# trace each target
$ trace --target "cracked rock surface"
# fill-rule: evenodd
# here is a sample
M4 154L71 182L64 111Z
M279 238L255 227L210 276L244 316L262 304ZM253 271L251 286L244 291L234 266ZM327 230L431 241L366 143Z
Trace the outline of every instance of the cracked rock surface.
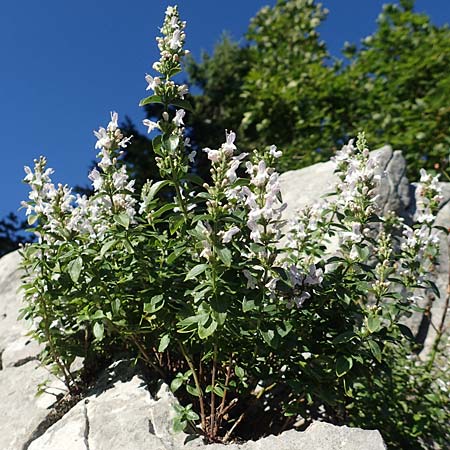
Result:
M108 370L90 394L76 405L59 421L54 424L41 436L32 442L28 450L176 450L188 449L207 450L264 450L271 448L278 450L364 450L386 450L380 432L344 427L337 427L330 424L315 422L304 432L288 431L278 436L272 436L238 445L225 445L219 444L205 445L200 437L181 433L175 434L172 430L172 421L174 414L173 404L177 401L164 383L154 397L150 395L141 376L130 371L126 362L119 362Z
M172 420L174 412L172 405L176 401L165 384L153 399L142 377L129 369L128 362L118 362L109 368L100 378L97 384L87 397L79 402L61 419L50 427L45 433L30 444L28 450L130 450L165 450L182 448L187 435L183 433L174 434L172 430Z

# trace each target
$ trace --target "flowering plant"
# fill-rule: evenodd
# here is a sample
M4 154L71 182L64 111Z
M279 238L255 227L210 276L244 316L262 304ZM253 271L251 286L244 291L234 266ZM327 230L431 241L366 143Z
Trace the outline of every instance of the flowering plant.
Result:
M39 241L23 249L26 280L24 287L27 304L22 314L34 322L33 336L46 346L40 358L63 376L70 391L80 382L70 366L76 357L84 357L84 371L98 370L98 360L123 353L140 358L168 383L181 400L174 426L178 431L199 420L201 431L209 441L229 441L234 435L251 438L254 429L278 432L313 418L347 422L352 407L385 372L399 348L410 348L410 331L400 320L414 309L417 293L434 286L431 273L439 249L433 223L440 196L437 180L424 173L421 181L418 226L408 227L395 217L382 217L376 206L376 187L383 175L377 172L377 161L370 157L363 134L337 152L335 159L339 182L334 196L299 212L293 221L285 223L278 173L272 167L282 153L274 146L248 154L239 152L233 131L225 131L225 141L218 149L204 148L211 165L211 181L207 184L190 169L197 153L190 150L184 127L185 111L190 109L187 87L172 80L181 69L185 23L180 20L177 7L168 7L158 43L162 58L152 66L161 75L144 77L153 93L140 104L159 103L164 107L159 121L143 120L149 132L159 132L152 142L162 180L146 182L141 192L135 192L120 153L133 137L124 137L118 125L118 113L112 113L110 123L96 132L99 163L89 175L93 188L92 196L74 196L67 186L52 184L45 158L37 159L33 170L27 167L25 180L31 187L26 213ZM339 251L330 255L330 240L339 241ZM164 188L171 192L168 199L157 195Z

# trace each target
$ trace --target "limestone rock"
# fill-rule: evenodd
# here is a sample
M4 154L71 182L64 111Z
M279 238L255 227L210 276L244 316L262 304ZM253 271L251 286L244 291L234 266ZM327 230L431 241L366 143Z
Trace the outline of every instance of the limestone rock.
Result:
M0 371L0 449L5 450L21 450L23 446L29 439L41 423L45 421L52 405L56 399L55 394L61 392L63 385L49 375L48 371L41 367L37 361L31 361L18 367L8 367ZM56 388L49 393L42 394L39 398L35 396L39 385L48 379L52 380L50 384Z
M22 299L21 294L17 292L20 287L22 272L19 266L21 258L18 252L16 251L2 257L0 261L0 353L6 348L8 344L15 342L28 331L24 324L18 322L17 319L21 305Z
M332 161L328 161L297 170L285 172L280 177L280 182L283 199L287 204L287 208L285 212L285 218L289 219L295 216L296 212L308 205L316 204L327 194L332 193L339 178L334 174L335 165ZM395 211L403 217L408 217L407 209L411 201L409 182L406 176L406 163L401 151L393 151L390 146L385 146L371 153L371 157L377 159L379 164L379 173L382 177L377 193L378 197L377 202L383 212Z
M227 445L219 444L205 445L199 436L182 433L175 434L172 429L172 420L174 416L173 405L177 402L167 385L162 384L157 394L153 398L149 393L142 377L127 368L125 362L120 362L108 370L90 394L71 409L64 417L49 428L45 433L30 444L28 450L114 450L180 450L184 449L211 450L263 450L270 448L281 450L364 450L384 450L385 446L379 432L345 427L337 427L330 424L315 422L305 432L287 431L278 436L270 436L255 442L251 441L241 445L233 444Z
M139 374L130 369L128 362L120 362L111 366L99 379L96 385L86 398L77 403L65 416L49 428L45 433L30 444L28 450L76 450L145 450L151 449L160 450L181 449L188 436L183 433L175 434L172 430L172 421L174 414L173 405L176 401L166 385L162 386L155 398L150 395L144 380Z
M36 358L42 349L42 346L30 337L26 336L19 336L17 340L7 345L2 354L2 362L3 368L23 365L23 364Z

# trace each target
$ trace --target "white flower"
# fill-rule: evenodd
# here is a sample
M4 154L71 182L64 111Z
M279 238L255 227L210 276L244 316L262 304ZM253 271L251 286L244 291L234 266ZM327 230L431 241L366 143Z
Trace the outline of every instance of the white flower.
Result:
M142 123L146 126L148 127L147 133L149 133L153 131L155 129L159 128L158 123L152 121L148 119L144 119Z
M166 16L170 16L176 13L176 7L170 6L168 6L165 13Z
M102 158L98 165L103 171L107 171L105 170L112 165L112 160L111 162L110 154L104 149L103 148L101 152L98 156L102 155Z
M182 125L184 125L183 119L185 115L185 111L182 109L178 110L177 110L174 118L173 121L176 126L179 127Z
M107 128L107 130L111 132L115 132L117 130L118 126L118 113L116 112L112 112L110 113L111 117L111 120L108 125Z
M147 74L146 73L145 80L147 81L148 85L146 89L147 90L151 90L155 91L156 87L160 85L161 84L161 80L160 77L152 77L151 75Z
M269 153L271 155L275 158L280 158L282 156L282 152L281 151L277 151L277 147L274 145L273 144L270 148Z
M268 175L265 161L261 160L258 164L258 167L256 175L251 179L251 183L258 187L262 187L265 183L269 176Z
M236 148L234 144L235 139L236 137L235 133L231 131L232 132L226 133L226 141L223 145L222 147L225 152L226 152L227 156L231 156Z
M95 167L88 176L89 179L93 182L93 186L95 191L98 191L102 185L103 181L102 177L100 173Z
M247 280L247 289L253 289L257 288L257 281L255 277L246 269L245 270L244 268L243 273Z
M172 37L169 40L169 46L171 50L176 50L181 47L182 47L182 43L181 41L182 37L182 33L180 29L176 29L173 33Z
M195 150L193 151L188 154L188 158L189 162L193 163L195 160L195 158L197 153Z
M230 167L229 168L226 173L226 176L231 184L232 183L237 179L236 171L240 164L240 161L236 159L236 160L231 161Z
M182 100L183 98L184 100L184 96L189 92L188 86L184 84L179 86L178 87L178 94Z
M222 231L218 234L221 236L222 243L229 243L234 235L238 233L239 233L240 229L236 226L234 226L227 231L226 232Z
M209 148L204 148L203 151L207 153L208 157L209 160L213 162L211 163L216 163L220 160L221 152L218 150L213 150Z
M110 149L111 147L112 142L105 128L101 127L100 127L98 131L94 130L94 134L97 138L97 143L96 141L95 148L98 149L104 148L106 149Z

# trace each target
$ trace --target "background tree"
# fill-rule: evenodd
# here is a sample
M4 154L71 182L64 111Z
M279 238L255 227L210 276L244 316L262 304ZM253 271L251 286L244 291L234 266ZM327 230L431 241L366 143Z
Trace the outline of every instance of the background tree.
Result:
M321 4L311 0L278 0L275 7L263 7L251 21L244 46L224 35L212 54L203 53L199 62L190 57L187 66L191 91L200 93L189 98L195 109L188 119L191 125L188 131L193 149L197 150L196 171L203 175L208 174L209 163L200 149L214 146L223 141L223 128L237 131L239 147L246 152L275 143L284 153L278 164L281 171L300 168L327 159L349 139L363 129L372 147L389 144L404 151L410 177L417 178L420 167L445 169L450 145L450 55L450 30L448 26L434 26L427 15L413 12L414 0L401 0L400 4L386 4L377 20L378 27L374 34L364 39L359 46L346 44L342 60L331 57L317 30L328 12ZM124 157L139 184L149 177L157 177L154 162L149 154L150 142L128 121L123 127L135 136L134 143L126 149ZM148 118L155 117L158 112L153 104L147 111Z
M347 130L351 133L358 129L364 129L370 142L376 146L387 142L396 148L403 149L410 173L416 175L421 166L430 169L445 168L450 145L450 55L450 30L447 24L441 27L433 25L427 15L413 12L413 0L402 0L400 6L394 4L386 5L378 19L378 29L373 35L363 40L360 48L349 47L346 52L349 63L338 76L339 90L346 91L348 116Z
M26 221L22 221L13 213L9 213L6 217L0 220L0 257L12 251L17 249L20 245L35 240L30 235L24 236L22 233L28 225Z
M450 31L447 25L439 27L432 24L428 16L413 12L414 1L407 0L385 6L377 21L378 27L374 34L363 40L360 47L347 45L342 59L332 60L316 29L326 17L327 10L312 0L279 0L273 8L265 7L252 20L247 34L248 42L243 48L227 39L218 44L212 56L203 55L201 62L189 64L190 83L201 89L202 94L195 97L195 115L212 118L206 124L194 119L193 134L195 142L197 126L210 142L196 141L199 146L209 145L218 137L212 126L237 129L240 146L246 150L275 143L285 152L278 165L281 170L294 169L327 159L351 137L364 129L372 146L380 146L387 143L404 150L410 175L415 178L420 167L433 168L445 166L450 140L450 75L447 69L450 62Z

